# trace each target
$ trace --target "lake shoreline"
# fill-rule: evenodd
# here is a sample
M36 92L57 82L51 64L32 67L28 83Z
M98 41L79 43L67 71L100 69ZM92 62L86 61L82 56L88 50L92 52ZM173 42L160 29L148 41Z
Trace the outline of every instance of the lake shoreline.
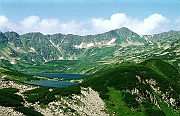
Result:
M56 87L61 87L68 86L82 82L82 80L76 81L74 81L84 77L84 76L88 76L87 75L81 74L57 74L59 73L54 74L50 73L51 74L47 73L27 73L30 75L34 76L38 76L46 78L48 80L42 80L28 81L23 83L27 84L41 86Z

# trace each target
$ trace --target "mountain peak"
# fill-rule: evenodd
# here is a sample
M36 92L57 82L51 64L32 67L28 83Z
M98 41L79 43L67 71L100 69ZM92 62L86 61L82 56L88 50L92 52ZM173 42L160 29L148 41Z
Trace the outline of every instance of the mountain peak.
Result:
M128 28L127 27L124 27L117 29L114 31L118 34L116 35L120 35L124 37L129 37L135 35L135 36L139 36L139 35Z
M125 27L121 27L121 28L118 29L121 30L131 31L129 28Z
M123 27L119 29L117 29L117 30L122 33L136 33L134 32L128 28L127 27Z

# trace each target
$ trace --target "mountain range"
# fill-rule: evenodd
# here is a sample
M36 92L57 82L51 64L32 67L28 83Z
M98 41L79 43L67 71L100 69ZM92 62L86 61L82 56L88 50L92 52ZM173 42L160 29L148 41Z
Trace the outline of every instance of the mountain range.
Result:
M180 31L171 31L158 34L150 35L140 35L124 27L119 29L109 31L105 33L94 35L90 35L82 36L69 34L65 35L60 33L51 35L45 35L37 32L20 35L15 32L6 32L4 33L0 32L0 57L1 61L0 64L8 66L13 67L18 70L31 71L28 67L42 64L50 62L63 61L70 61L74 60L99 62L103 62L104 64L121 62L128 61L140 62L150 58L161 59L170 63L176 68L180 69ZM87 73L82 71L79 73ZM89 68L85 70L91 70Z

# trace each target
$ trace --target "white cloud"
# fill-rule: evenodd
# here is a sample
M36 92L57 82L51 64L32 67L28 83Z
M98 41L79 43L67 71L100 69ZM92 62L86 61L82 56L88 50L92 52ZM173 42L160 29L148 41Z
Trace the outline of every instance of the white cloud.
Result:
M20 22L21 25L20 26L21 30L19 30L23 33L35 31L38 31L38 27L39 29L38 24L40 20L41 19L37 16L30 16L25 18L21 21Z
M0 15L0 31L4 31L2 32L7 31L12 31L15 27L16 29L16 25L10 22L8 18L4 15Z
M44 34L62 33L67 34L71 33L72 34L78 34L82 35L83 34L83 30L82 28L84 23L80 22L81 23L74 22L76 21L72 21L65 23L67 22L62 22L58 19L52 18L39 20L41 19L37 16L30 16L25 18L21 21L20 22L21 25L20 26L21 30L18 30L22 33L33 32L40 32ZM85 32L84 34L86 34Z
M117 13L119 14L114 14L112 15L110 20L100 18L98 19L92 19L92 21L93 25L96 30L101 32L102 31L106 31L118 28L125 27L126 27L134 31L139 34L146 34L159 33L167 30L165 28L163 25L167 23L169 20L161 15L162 14L153 14L146 18L142 21L139 20L135 18L135 19L132 18L127 16L123 13Z
M169 22L169 20L161 15L162 14L152 14L154 15L150 15L147 19L146 17L139 25L139 30L137 30L137 33L148 34L158 33L162 32L167 31L167 30L164 25Z
M180 15L175 21L177 24L178 22L178 28L176 29L180 30Z
M176 20L175 22L180 23L180 15Z
M124 13L116 13L111 16L110 19L97 18L93 18L85 21L77 22L73 20L68 22L62 22L58 19L53 18L45 19L40 19L40 17L36 16L30 16L25 18L18 23L20 24L15 24L10 21L6 16L2 15L2 17L0 14L0 31L15 31L21 34L31 32L40 32L44 34L62 33L67 34L69 33L74 34L82 35L93 34L101 33L115 29L123 27L126 27L139 34L150 34L163 32L168 30L165 26L168 22L169 20L165 17L160 14L153 14L141 21L136 18L133 18L128 16ZM179 21L178 19L177 22Z
M123 13L119 14L114 14L112 15L110 20L106 19L99 18L93 19L92 20L92 24L95 30L96 29L98 31L107 31L113 29L115 29L121 27L126 23L130 21L130 18L129 18Z
M57 34L58 30L57 26L59 25L60 21L57 19L43 19L40 23L39 21L38 27L39 25L39 31L43 31L42 32L47 34L49 33L53 33L56 32ZM43 30L40 30L41 29Z

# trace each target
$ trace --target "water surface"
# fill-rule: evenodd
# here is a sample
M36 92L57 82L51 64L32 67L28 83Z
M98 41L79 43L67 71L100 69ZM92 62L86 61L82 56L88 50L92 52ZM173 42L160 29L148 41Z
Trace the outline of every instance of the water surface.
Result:
M31 84L40 86L44 86L55 87L61 87L68 86L73 84L77 84L78 83L64 81L54 81L46 80L42 80L40 81L36 81L28 82L24 82L27 84Z
M78 83L64 81L60 81L46 80L42 80L38 81L24 82L27 84L31 84L41 86L57 87L61 87L68 86L73 84L77 84ZM26 73L24 74L36 76L40 76L48 78L54 78L69 79L75 79L80 78L86 76L85 74L60 74L44 73Z

